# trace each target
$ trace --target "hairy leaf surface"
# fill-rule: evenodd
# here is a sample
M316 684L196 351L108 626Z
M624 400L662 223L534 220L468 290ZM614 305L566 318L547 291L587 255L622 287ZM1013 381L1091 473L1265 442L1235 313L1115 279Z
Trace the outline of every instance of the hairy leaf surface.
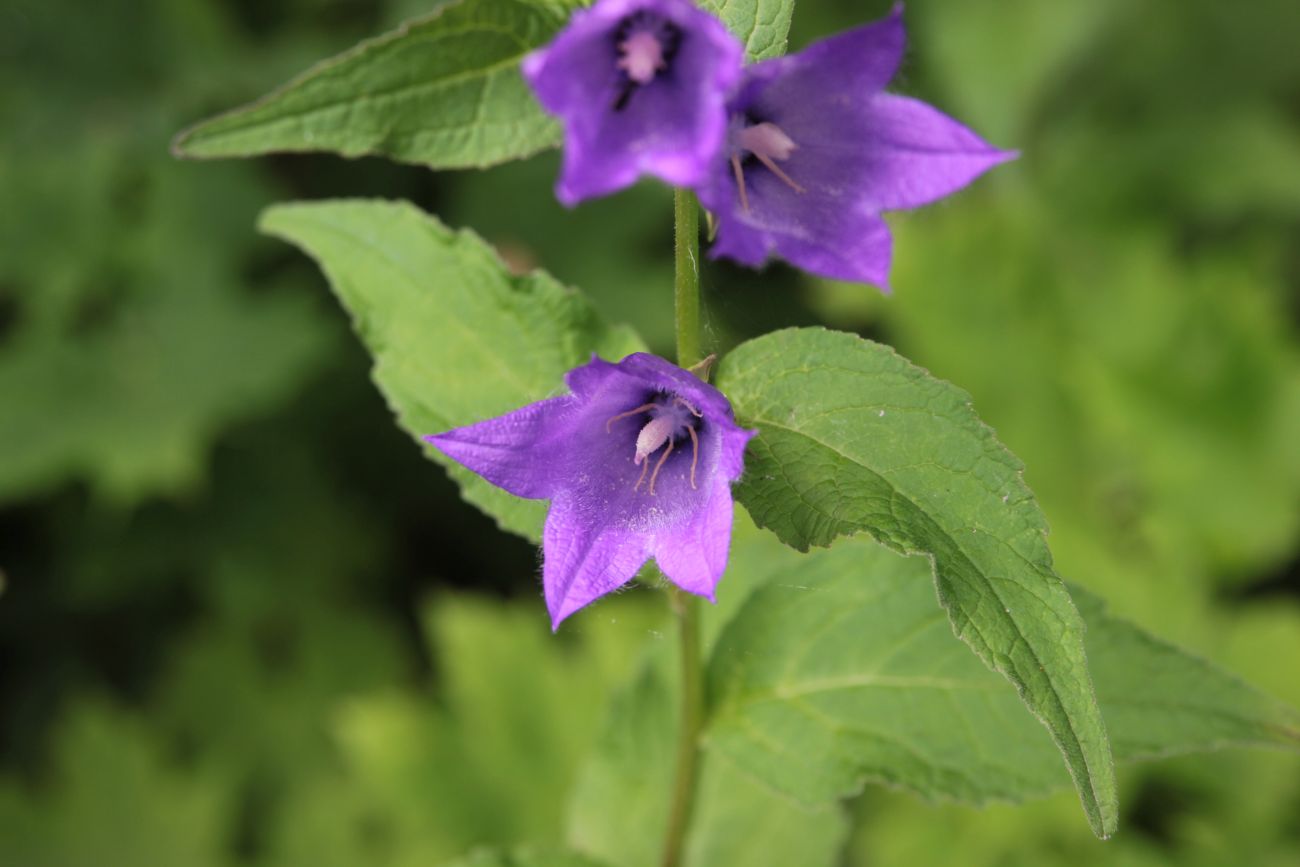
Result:
M459 0L321 63L261 100L205 122L181 134L173 147L178 155L193 157L246 157L274 152L330 151L349 156L376 155L437 168L483 167L530 155L559 143L559 127L543 113L519 73L519 63L525 55L548 40L565 20L558 4L542 4L516 0Z
M629 330L605 326L583 298L540 271L513 277L491 247L470 231L453 231L409 204L378 201L340 200L275 206L264 213L261 228L300 247L318 261L374 359L374 378L404 429L417 437L469 424L563 392L563 374L596 354L616 360L640 347ZM502 527L533 539L539 538L545 503L511 496L429 449L459 483L466 499L499 521Z
M743 344L723 360L717 384L731 399L740 423L761 430L747 452L747 468L736 494L755 520L798 549L829 544L839 536L865 532L897 551L931 556L939 598L956 632L987 665L1006 676L1053 735L1078 786L1083 806L1097 835L1111 835L1117 816L1114 769L1104 724L1094 696L1084 651L1082 620L1052 567L1043 517L1021 477L1021 465L976 417L964 392L929 375L887 348L852 335L812 328L778 331Z
M855 790L865 780L894 784L931 798L951 798L974 803L1036 796L1069 781L1050 738L1026 711L1011 687L967 652L933 602L923 558L903 558L864 538L808 555L802 563L777 574L746 603L721 634L710 667L711 712L706 744L759 778L806 801L820 803ZM1300 716L1218 669L1110 615L1096 597L1076 589L1088 629L1088 652L1118 760L1130 760L1230 746L1300 746Z

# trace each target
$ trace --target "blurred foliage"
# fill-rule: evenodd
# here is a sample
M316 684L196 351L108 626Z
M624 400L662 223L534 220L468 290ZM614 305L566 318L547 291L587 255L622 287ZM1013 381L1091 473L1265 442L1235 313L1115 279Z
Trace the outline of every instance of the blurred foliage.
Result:
M566 801L590 744L600 741L604 699L627 680L660 612L650 593L604 603L548 638L529 545L500 535L400 433L367 379L369 363L309 263L254 231L255 213L277 199L356 194L411 198L453 227L471 225L518 267L539 264L588 293L605 319L632 323L658 349L668 345L669 204L658 186L565 212L550 198L554 155L477 174L447 174L318 156L237 164L172 163L167 140L179 127L256 96L317 60L436 5L432 0L111 0L11 0L0 7L0 190L0 691L0 865L187 865L429 865L476 845L560 842ZM1116 613L1212 658L1293 705L1300 704L1300 573L1296 564L1300 506L1300 359L1295 338L1300 302L1300 10L1293 0L1097 2L912 0L906 10L913 43L899 83L1023 156L945 204L891 219L898 238L894 297L769 269L759 305L751 274L717 264L705 270L711 336L718 349L771 327L820 321L883 339L964 390L1017 456L1050 521L1059 572L1105 596ZM1069 793L1026 807L961 808L871 789L854 802L848 863L1286 865L1300 862L1300 764L1295 757L1227 752L1125 769L1121 833L1105 845L1092 839ZM803 2L795 10L791 46L884 12L887 3Z

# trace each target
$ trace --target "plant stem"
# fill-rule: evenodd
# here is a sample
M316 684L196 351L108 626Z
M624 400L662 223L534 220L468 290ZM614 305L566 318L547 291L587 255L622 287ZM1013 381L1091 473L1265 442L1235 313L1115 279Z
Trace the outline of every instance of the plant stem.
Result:
M703 691L699 628L698 600L691 594L670 586L670 601L677 620L680 639L680 672L681 702L675 774L661 860L662 867L679 867L690 822L698 773L699 750L698 745L703 717ZM677 363L684 368L701 361L699 265L699 211L694 193L677 189L674 195L675 231L675 308Z
M662 867L679 867L690 822L698 773L698 743L702 721L703 690L700 653L698 601L693 595L670 587L670 600L678 622L680 641L681 715L675 774L668 822L661 861Z
M677 189L674 194L675 232L675 308L677 359L678 366L687 368L702 360L700 325L699 254L699 210L694 194L687 190Z

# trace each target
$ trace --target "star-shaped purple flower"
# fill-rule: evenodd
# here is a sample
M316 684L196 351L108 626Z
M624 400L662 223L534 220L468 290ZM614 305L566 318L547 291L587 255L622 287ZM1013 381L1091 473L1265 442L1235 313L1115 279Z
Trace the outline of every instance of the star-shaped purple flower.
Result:
M553 628L579 608L627 583L651 556L674 585L711 600L727 563L733 512L731 485L742 473L745 445L755 432L737 427L727 398L691 373L651 354L636 353L615 364L595 358L565 376L571 394L534 403L499 417L425 438L439 450L492 483L519 497L552 500L543 535L543 586Z
M832 278L874 283L887 291L892 239L880 211L917 207L952 193L994 165L1015 157L1015 153L995 149L965 127L921 101L882 92L900 63L906 40L899 5L888 18L818 42L796 54L751 65L729 105L730 121L727 147L697 194L718 220L717 240L710 252L756 268L774 254L807 271Z
M555 193L566 206L626 187L643 174L652 174L680 187L698 185L723 147L727 127L726 98L740 77L744 49L719 20L686 0L600 0L592 8L576 12L568 26L548 45L525 58L521 70L545 109L563 120L566 134L561 175Z

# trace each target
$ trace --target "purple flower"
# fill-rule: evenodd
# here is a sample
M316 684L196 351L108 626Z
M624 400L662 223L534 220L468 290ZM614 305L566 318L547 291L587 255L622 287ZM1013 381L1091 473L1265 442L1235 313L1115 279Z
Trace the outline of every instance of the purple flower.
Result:
M732 522L731 483L741 475L745 445L755 432L737 427L727 398L694 375L653 355L636 353L615 364L595 358L565 376L571 394L534 403L499 417L425 438L444 453L492 483L519 497L552 500L543 535L543 585L553 628L573 612L628 582L651 556L674 585L711 600L727 561Z
M751 65L730 102L728 146L697 193L718 220L718 234L710 255L727 257L750 266L761 266L772 253L809 272L833 278L874 283L887 291L892 239L880 211L921 206L957 190L994 165L1016 156L991 147L968 129L923 102L882 92L898 67L906 43L899 5L888 18L813 44L800 53Z
M561 202L570 206L585 198L606 194L630 185L644 172L680 186L698 185L722 149L727 129L726 98L739 79L744 49L717 18L697 8L690 0L600 0L592 8L576 12L568 26L548 45L525 58L521 69L545 110L562 118L566 132L563 169L555 191Z

